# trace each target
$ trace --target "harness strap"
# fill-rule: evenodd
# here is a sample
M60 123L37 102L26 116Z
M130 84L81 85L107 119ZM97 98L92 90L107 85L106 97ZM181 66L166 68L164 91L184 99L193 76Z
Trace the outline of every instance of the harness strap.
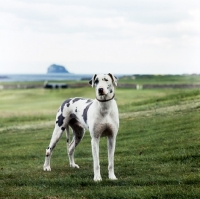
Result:
M114 99L115 95L115 93L112 98L107 100L103 100L97 99L97 96L96 99L100 102L106 102L111 100Z

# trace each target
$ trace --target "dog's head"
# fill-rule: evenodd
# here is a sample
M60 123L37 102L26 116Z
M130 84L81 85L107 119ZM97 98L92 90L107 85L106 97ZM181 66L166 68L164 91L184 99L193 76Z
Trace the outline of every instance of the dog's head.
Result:
M96 95L97 99L107 99L111 98L114 94L114 86L117 86L117 78L113 75L110 73L108 74L98 74L100 75L95 74L93 77L89 82L89 83L91 86L96 88Z

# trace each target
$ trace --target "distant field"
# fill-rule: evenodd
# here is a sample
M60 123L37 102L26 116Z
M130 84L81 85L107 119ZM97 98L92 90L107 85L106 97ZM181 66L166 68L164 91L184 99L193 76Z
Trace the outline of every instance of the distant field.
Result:
M200 82L200 75L132 75L134 76L129 76L121 78L120 81L120 82L125 83L145 84L199 84Z
M94 90L89 87L83 89L79 88L62 90L50 90L38 89L0 90L0 198L4 199L9 198L13 199L17 198L21 199L34 198L52 199L69 198L89 198L93 199L104 198L108 199L113 198L119 199L136 198L140 199L147 198L167 198L194 199L200 197L200 90L181 90L177 89L145 90L139 90L116 88L116 99L119 107L120 117L120 128L118 136L115 157L115 171L118 181L109 181L107 175L107 148L106 139L102 138L100 144L100 152L101 170L103 181L99 183L93 182L93 177L92 158L89 133L87 131L83 140L76 149L75 158L81 169L70 169L66 150L65 135L61 139L54 151L51 164L52 172L43 172L42 167L44 162L45 150L49 143L54 125L55 115L60 104L67 98L76 96L80 96L90 98L94 98Z
M141 84L139 85L148 84L200 84L200 75L132 75L128 76L125 76L121 78L120 79L119 84ZM0 85L38 85L43 86L44 82L39 82L41 81L37 82L0 82ZM63 83L67 83L68 85L77 84L83 84L88 83L88 80L75 81L69 80L71 81L48 81L50 82L54 82L54 83L58 82L58 83L62 82Z

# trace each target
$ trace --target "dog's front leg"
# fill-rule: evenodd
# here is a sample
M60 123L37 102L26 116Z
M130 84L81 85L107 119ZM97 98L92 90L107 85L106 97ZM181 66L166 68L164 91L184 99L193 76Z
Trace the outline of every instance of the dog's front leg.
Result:
M109 179L114 180L116 180L117 179L114 173L114 156L116 141L116 136L109 136L108 139L108 165Z
M99 138L95 138L93 137L91 141L92 150L93 160L94 177L94 181L101 181L102 179L100 173L99 155L99 143L100 139Z

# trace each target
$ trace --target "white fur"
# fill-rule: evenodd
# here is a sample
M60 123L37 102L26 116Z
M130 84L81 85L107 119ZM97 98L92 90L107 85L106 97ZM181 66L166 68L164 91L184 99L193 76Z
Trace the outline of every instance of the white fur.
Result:
M96 99L89 101L88 99L84 99L74 98L64 102L61 106L57 114L56 119L55 127L53 133L49 146L46 150L46 154L45 161L43 168L46 171L51 171L50 164L50 160L53 150L60 138L65 128L66 129L68 154L71 167L78 168L80 167L74 162L74 154L75 148L80 142L84 135L85 129L89 130L91 137L91 142L93 159L94 177L94 181L100 181L102 180L100 172L99 155L99 142L101 136L107 136L108 150L108 165L109 179L113 180L117 179L114 173L114 154L117 134L119 126L119 121L118 110L116 102L113 98L114 98L114 86L117 86L117 79L110 73L106 75L94 75L90 83L92 87L95 87L96 93ZM70 140L69 131L69 126L71 127L73 132L74 136L70 144L69 145Z

